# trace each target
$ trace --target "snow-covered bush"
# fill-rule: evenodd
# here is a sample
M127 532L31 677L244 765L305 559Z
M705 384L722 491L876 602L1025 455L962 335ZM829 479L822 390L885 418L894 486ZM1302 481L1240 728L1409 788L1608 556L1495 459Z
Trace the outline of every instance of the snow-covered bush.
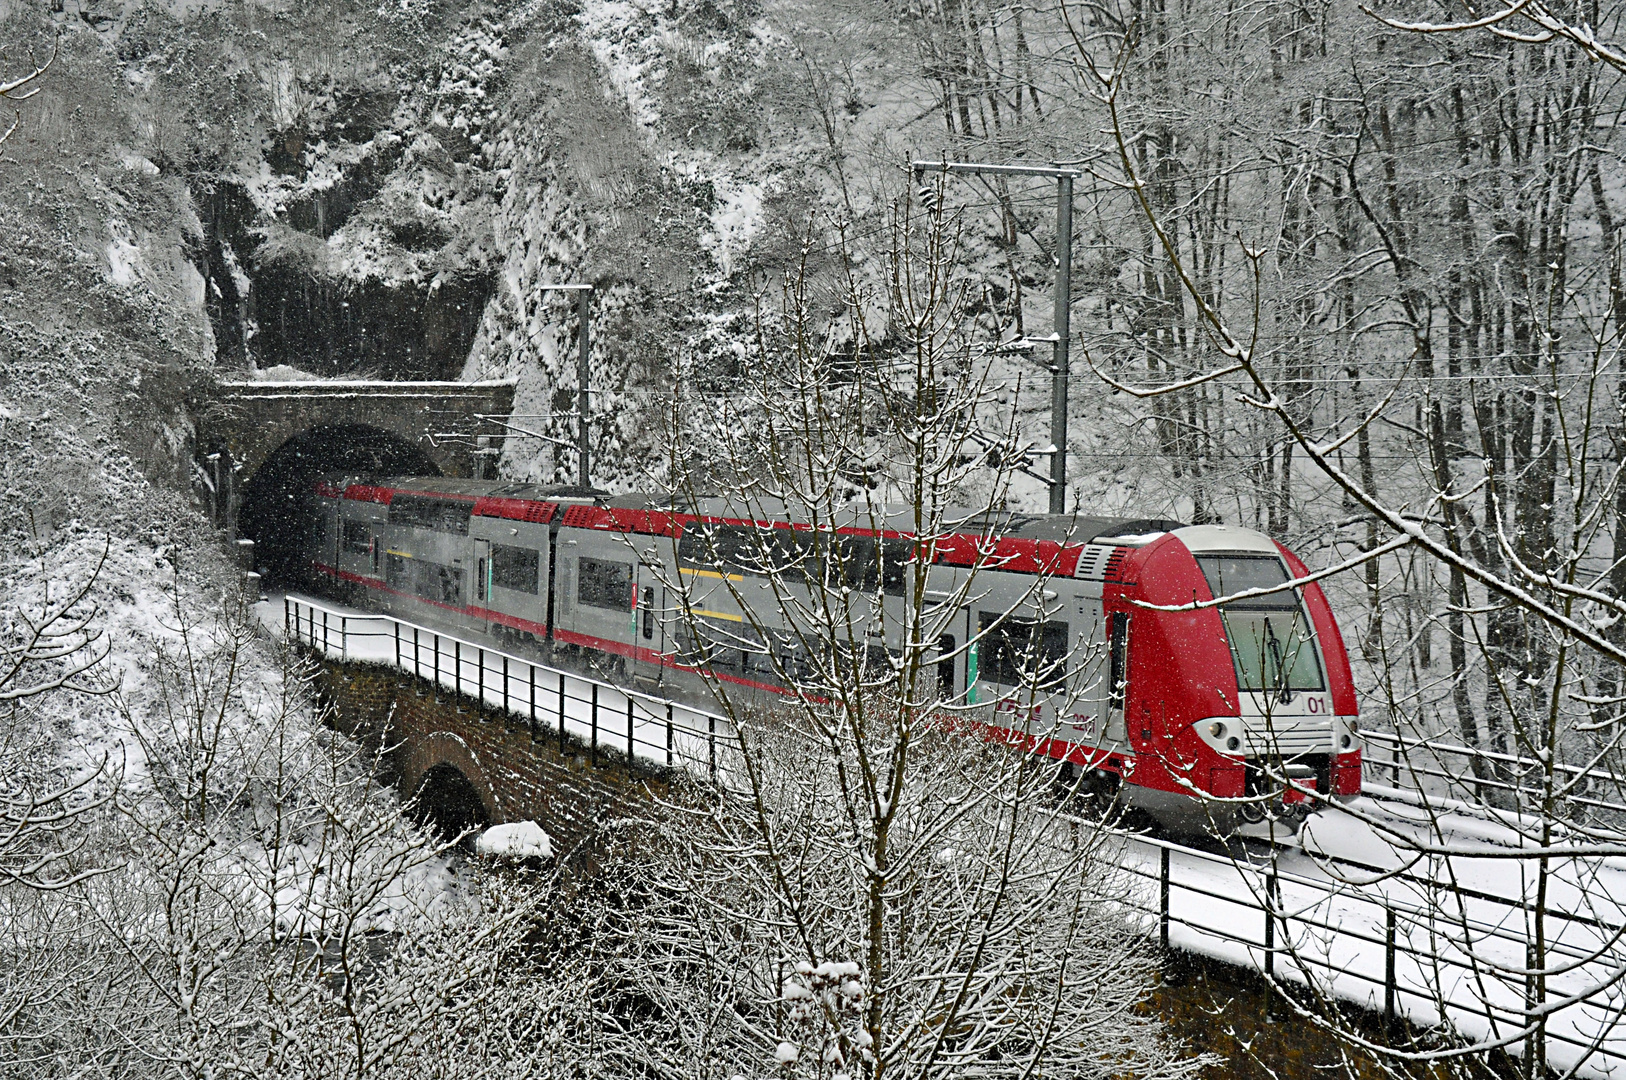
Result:
M35 772L57 787L104 793L117 780L111 801L90 799L43 837L65 854L29 880L0 882L0 950L8 976L0 990L0 1075L258 1076L540 1075L562 1046L548 1035L577 986L566 959L534 972L529 939L552 879L489 875L463 865L405 818L397 796L376 784L368 757L323 725L301 666L257 635L250 613L233 595L198 589L168 556L139 545L103 540L109 556L91 576L96 541L84 537L45 569L61 608L95 625L90 668L58 660L55 680L28 699L46 706L49 723L34 725ZM27 589L5 595L11 627L39 607ZM23 727L15 709L0 724L0 748ZM117 681L111 695L99 683L75 688L89 670ZM61 639L84 652L85 630Z
M742 752L733 760L744 789L715 799L694 795L671 804L659 826L625 829L638 856L622 866L631 900L613 915L620 942L604 986L615 990L605 1011L630 1018L602 1050L613 1071L673 1077L1011 1076L1035 1075L1178 1077L1194 1073L1204 1059L1183 1057L1135 1007L1149 989L1154 957L1119 905L1110 840L1059 815L1048 772L1023 756L943 727L891 725L875 710L865 731L841 725L832 707L827 727L766 715L744 723Z

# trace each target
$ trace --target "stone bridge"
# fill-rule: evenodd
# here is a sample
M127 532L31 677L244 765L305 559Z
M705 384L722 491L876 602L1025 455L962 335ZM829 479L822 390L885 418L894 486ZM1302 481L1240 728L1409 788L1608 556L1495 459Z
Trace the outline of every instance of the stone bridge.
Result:
M541 731L510 713L448 690L429 680L373 665L323 659L317 681L319 695L328 705L332 723L377 757L383 779L397 788L403 798L416 798L418 812L447 836L505 821L534 820L553 838L559 857L583 869L596 863L605 822L639 815L651 791L666 792L666 778L620 754Z
M714 783L729 769L731 730L727 717L698 706L625 687L572 667L551 666L536 656L504 651L477 635L456 636L379 613L362 611L292 593L282 597L281 628L290 641L309 650L321 663L317 686L331 723L377 756L387 778L448 836L502 822L534 820L568 850L581 850L590 864L605 822L637 816L651 792L664 794L682 773Z

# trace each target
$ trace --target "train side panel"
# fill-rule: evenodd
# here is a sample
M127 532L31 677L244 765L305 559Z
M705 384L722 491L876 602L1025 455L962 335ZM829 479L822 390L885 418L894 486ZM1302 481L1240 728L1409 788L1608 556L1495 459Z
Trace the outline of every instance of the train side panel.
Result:
M521 521L478 515L471 518L469 558L473 567L473 595L470 602L477 617L489 622L497 636L542 641L547 638L550 525L541 522Z

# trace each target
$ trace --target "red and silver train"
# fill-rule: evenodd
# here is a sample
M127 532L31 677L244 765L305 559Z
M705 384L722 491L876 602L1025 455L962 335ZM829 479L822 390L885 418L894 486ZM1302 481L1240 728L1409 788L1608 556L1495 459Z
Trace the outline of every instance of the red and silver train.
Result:
M1303 792L1343 799L1360 793L1361 765L1357 702L1346 647L1319 585L1269 590L1308 573L1292 552L1260 533L1240 527L1115 518L1007 515L936 540L932 564L919 567L908 532L873 528L873 517L854 515L852 526L837 529L850 580L872 596L876 640L894 636L899 619L886 614L924 568L926 595L962 598L938 643L940 695L1054 758L1093 795L1112 796L1174 828L1259 820L1267 812L1302 815L1314 801ZM742 648L743 627L774 615L741 616L754 561L727 554L764 545L764 528L798 536L793 521L740 520L719 499L674 511L641 496L612 497L587 489L426 478L360 482L329 478L316 483L308 555L316 583L358 606L476 636L687 699L708 693L696 665L704 662L718 681L750 694L781 692L773 671L790 669L774 635ZM698 651L684 627L718 627L711 646ZM689 620L665 585L689 583ZM1247 593L1218 607L1164 610ZM1034 679L1035 653L1050 674Z

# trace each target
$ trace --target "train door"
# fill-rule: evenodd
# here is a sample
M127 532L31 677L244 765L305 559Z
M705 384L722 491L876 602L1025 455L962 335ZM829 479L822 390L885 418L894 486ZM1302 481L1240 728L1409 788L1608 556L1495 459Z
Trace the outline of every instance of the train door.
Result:
M471 611L470 619L476 630L489 631L489 620L485 617L491 606L492 573L490 543L487 539L477 539L472 540L473 552L473 579L469 604Z
M934 692L938 700L945 704L955 704L960 696L961 682L957 668L963 663L962 655L955 655L959 640L956 634L945 633L939 636L937 652L938 658L935 663L936 686Z
M1128 732L1125 720L1130 678L1129 652L1130 616L1121 612L1108 614L1108 681L1103 721L1105 742L1123 748L1128 745Z
M641 563L636 568L635 590L633 599L632 638L633 675L636 679L651 685L659 685L663 677L664 667L659 658L666 653L666 622L667 600L665 588L657 578L655 569Z
M975 643L968 649L965 644L972 639L970 607L962 607L945 621L937 639L936 658L932 665L934 669L928 677L935 681L927 692L945 705L963 705L973 698L974 694L968 694L968 687L976 679Z

